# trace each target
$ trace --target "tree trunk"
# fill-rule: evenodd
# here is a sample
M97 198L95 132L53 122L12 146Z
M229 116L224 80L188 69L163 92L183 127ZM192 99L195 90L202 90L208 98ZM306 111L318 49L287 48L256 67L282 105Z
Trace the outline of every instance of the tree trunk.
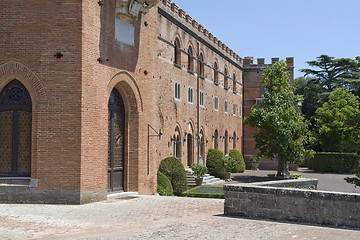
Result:
M283 179L287 179L291 178L291 176L289 172L289 163L290 162L286 161L280 157L278 159L278 169L277 176L282 176L285 178Z

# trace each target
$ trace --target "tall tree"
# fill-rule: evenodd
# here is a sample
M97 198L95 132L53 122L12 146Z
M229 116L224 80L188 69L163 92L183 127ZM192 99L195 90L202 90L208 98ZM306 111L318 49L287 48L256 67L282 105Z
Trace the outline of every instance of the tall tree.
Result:
M256 143L256 148L259 149L259 156L273 159L274 157L278 157L278 171L277 175L285 178L289 178L288 165L289 162L297 162L302 160L306 152L304 145L307 143L307 136L308 124L298 111L298 103L302 100L300 96L294 94L293 87L290 83L289 75L285 61L279 61L272 66L265 69L261 83L267 90L264 95L264 102L259 106L253 106L250 115L244 121L252 126L258 128L258 132L254 135Z
M315 113L316 109L322 106L322 105L326 100L324 99L325 97L323 93L323 89L320 85L316 84L316 80L314 78L307 76L309 77L300 77L295 79L294 84L294 90L295 94L302 95L303 97L302 108L302 113L304 114L305 118L309 120L312 126L315 126Z
M358 98L347 89L339 88L329 94L329 101L324 103L322 107L318 108L315 113L319 116L316 118L317 132L317 138L323 151L328 151L343 152L341 151L353 152L359 149L360 145L360 114Z
M358 89L360 82L359 76L360 70L360 57L356 57L355 60L347 58L336 59L327 55L321 55L314 61L306 61L312 69L300 69L300 71L305 73L305 76L311 76L315 79L315 83L321 86L324 90L324 92L330 92L339 87L346 87L351 89L349 90L355 90L354 87Z

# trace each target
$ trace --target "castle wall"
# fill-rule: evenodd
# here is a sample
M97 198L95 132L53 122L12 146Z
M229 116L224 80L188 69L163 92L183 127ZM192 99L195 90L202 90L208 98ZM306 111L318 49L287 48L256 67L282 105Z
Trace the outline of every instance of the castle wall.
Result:
M5 37L0 41L0 92L13 78L21 81L29 91L33 102L31 152L31 187L27 192L17 187L10 196L8 187L0 200L11 203L16 197L18 202L82 203L106 199L108 189L109 116L108 103L111 92L115 88L119 91L125 106L124 163L124 191L145 194L156 194L156 173L161 160L169 156L178 156L185 167L198 162L205 162L208 149L216 147L214 133L218 131L218 149L225 152L225 140L229 151L235 147L247 157L255 152L252 134L255 130L242 125L243 115L247 115L260 94L259 83L264 66L256 66L244 60L169 0L162 0L146 14L140 13L137 18L126 14L119 16L119 5L125 1L34 1L5 0L0 2L0 20L0 35ZM182 148L176 154L174 141L178 134L181 143L176 146ZM180 99L175 99L175 87L180 84ZM189 86L193 92L193 102L188 101ZM190 46L193 52L189 68L188 51ZM218 109L214 108L214 98L218 97ZM121 33L126 30L129 36L122 37ZM203 93L204 103L200 104L200 97ZM179 46L174 46L177 38ZM228 108L225 112L225 100ZM199 146L203 146L200 154ZM192 156L189 163L188 156Z
M159 63L158 78L158 85L159 93L157 103L163 119L164 138L168 140L168 149L164 149L167 155L173 155L173 143L170 138L175 134L175 129L178 125L183 139L185 132L190 133L194 136L202 130L207 141L205 153L210 148L214 148L214 141L213 136L216 129L220 136L224 136L227 130L229 138L236 134L235 148L241 151L242 121L239 111L242 105L242 64L239 57L222 47L221 43L209 37L208 32L182 10L179 10L175 4L169 4L169 1L163 1L160 5L158 17L158 59ZM188 166L187 157L188 151L187 142L182 142L181 160L184 166ZM176 38L180 40L181 61L175 64L175 48L174 43ZM193 50L194 63L192 71L188 69L188 51L189 45ZM199 74L199 53L204 55L204 75ZM180 101L174 98L176 81L181 85L181 94ZM216 61L219 71L218 84L214 84L214 71L213 66ZM188 87L193 87L194 95L194 103L188 103ZM229 89L225 89L223 73L226 67L228 74ZM193 162L198 162L198 148L196 144L193 149L194 153ZM204 106L200 106L198 93L204 91ZM219 110L214 109L214 96L219 98ZM224 139L219 139L219 149L224 151L225 146ZM227 138L228 150L233 149L233 139ZM226 99L228 103L228 112L225 114L224 103ZM235 90L233 83L233 74L237 80ZM233 104L237 105L233 114ZM195 139L194 144L199 139Z
M82 5L81 1L47 1L43 0L35 1L3 0L0 4L0 37L0 91L12 80L17 79L23 83L30 93L33 105L32 117L31 176L38 185L38 190L51 189L60 189L72 191L79 188L80 182L80 159L81 140L80 136L81 128L81 117L80 113L81 103L81 43L81 11ZM78 199L78 193L73 196Z

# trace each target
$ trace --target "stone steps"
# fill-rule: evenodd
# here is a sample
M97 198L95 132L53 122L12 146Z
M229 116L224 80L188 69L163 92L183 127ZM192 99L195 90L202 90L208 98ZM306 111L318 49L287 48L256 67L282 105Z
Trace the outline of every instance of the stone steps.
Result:
M208 174L205 174L203 178L203 184L201 185L205 185L209 186L214 185L219 185L225 183L225 181L220 179L221 178L215 178L215 177ZM189 188L193 188L196 187L195 178L193 174L193 172L191 168L186 168L185 171L186 169L188 184Z

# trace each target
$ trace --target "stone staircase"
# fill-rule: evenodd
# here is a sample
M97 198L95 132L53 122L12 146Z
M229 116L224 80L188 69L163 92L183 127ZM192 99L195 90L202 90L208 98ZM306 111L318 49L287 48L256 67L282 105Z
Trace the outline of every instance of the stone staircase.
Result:
M203 178L203 182L202 185L220 185L224 183L225 183L225 181L220 179L221 178L215 178L215 177L208 174L205 174ZM196 187L195 178L193 174L193 172L191 168L186 168L185 170L187 174L188 185L190 189Z

